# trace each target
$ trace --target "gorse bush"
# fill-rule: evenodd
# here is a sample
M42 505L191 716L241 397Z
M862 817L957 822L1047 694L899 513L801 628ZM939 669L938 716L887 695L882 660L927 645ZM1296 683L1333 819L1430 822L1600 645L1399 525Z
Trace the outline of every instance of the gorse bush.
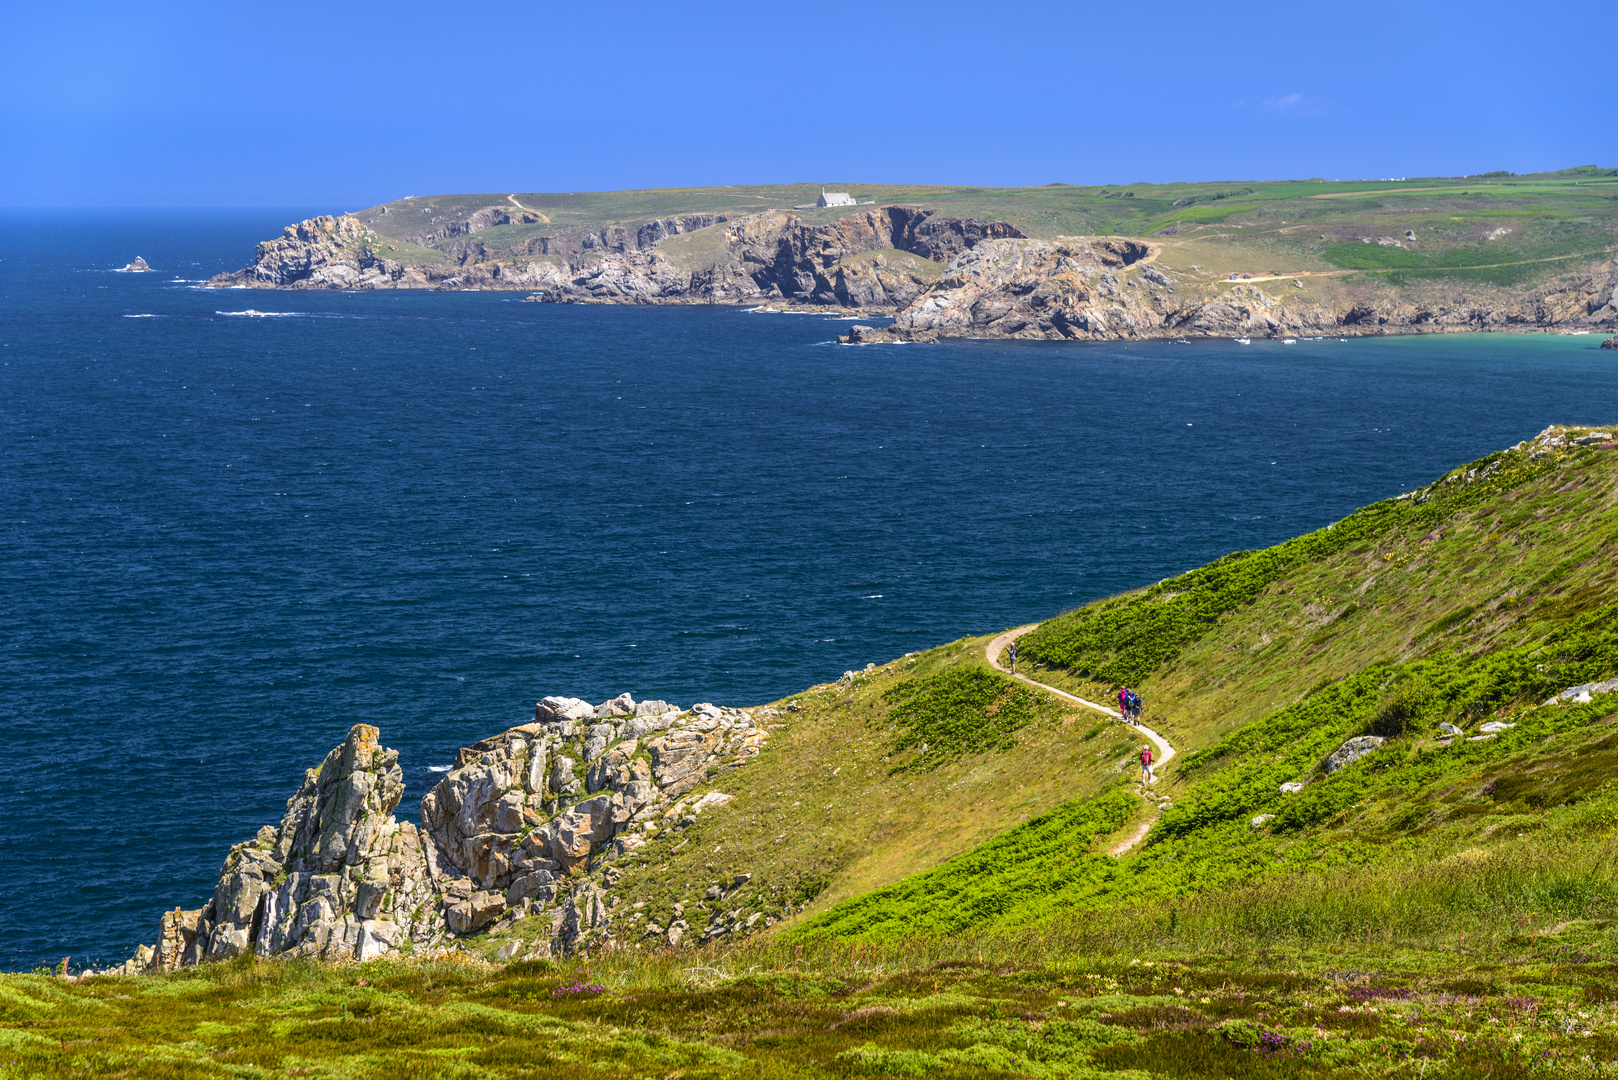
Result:
M1426 531L1463 508L1497 498L1504 491L1541 476L1555 465L1554 454L1533 461L1526 452L1506 451L1483 458L1410 496L1376 503L1328 527L1259 551L1237 552L1134 594L1069 612L1046 621L1018 642L1022 655L1046 665L1067 668L1081 676L1115 684L1135 684L1174 659L1213 628L1221 618L1257 599L1267 587L1306 563L1324 559L1342 551L1375 543L1397 532Z
M905 680L884 693L883 701L891 707L884 722L894 726L891 753L925 749L918 757L897 770L929 769L965 754L1010 749L1015 743L1014 734L1033 720L1056 711L1047 695L1017 684L985 668L968 666L948 668L938 673Z

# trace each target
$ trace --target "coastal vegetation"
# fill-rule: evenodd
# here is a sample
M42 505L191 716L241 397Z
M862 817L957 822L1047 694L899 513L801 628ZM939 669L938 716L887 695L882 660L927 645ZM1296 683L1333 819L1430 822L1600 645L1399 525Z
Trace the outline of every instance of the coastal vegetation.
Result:
M731 801L661 831L615 866L611 948L502 966L495 958L541 930L532 917L461 938L454 948L349 965L243 957L160 976L62 980L47 972L0 978L0 1075L471 1077L594 1076L1281 1077L1586 1075L1618 1067L1618 443L1611 428L1557 428L1272 549L1243 553L1049 619L1021 639L1019 670L1096 702L1128 683L1147 700L1146 722L1180 749L1153 788L1134 783L1138 732L1003 675L988 664L986 638L969 638L856 671L768 706L769 744L742 770L710 776L690 797L723 789ZM660 931L679 918L694 928L678 949Z

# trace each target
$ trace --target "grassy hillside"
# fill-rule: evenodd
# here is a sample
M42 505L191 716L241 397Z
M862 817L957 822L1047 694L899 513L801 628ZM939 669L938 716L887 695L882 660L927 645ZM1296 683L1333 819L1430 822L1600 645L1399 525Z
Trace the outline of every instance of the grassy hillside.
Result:
M1036 677L1104 699L1118 683L1138 687L1152 707L1146 719L1189 753L1169 765L1172 802L1138 854L1120 862L1088 851L1098 817L1068 806L927 873L844 904L811 920L811 932L863 937L1027 924L1091 909L1168 908L1210 892L1351 867L1393 875L1459 858L1457 873L1486 875L1495 860L1553 851L1546 871L1573 861L1589 874L1553 909L1568 918L1606 912L1616 898L1605 886L1610 865L1568 855L1596 821L1618 821L1618 791L1604 785L1618 758L1618 696L1597 696L1586 704L1544 703L1566 687L1618 676L1618 455L1597 446L1550 446L1547 441L1489 456L1414 493L1367 508L1331 526L1264 551L1238 553L1175 578L1050 619L1020 643ZM1324 760L1345 740L1363 734L1384 736L1388 743L1355 766L1328 775ZM1445 906L1442 924L1505 918L1504 909ZM1514 725L1492 733L1477 730L1490 721ZM954 899L970 887L973 907Z
M1272 1077L1585 1075L1618 1069L1618 692L1567 698L1563 689L1618 677L1618 457L1611 435L1555 429L1313 533L1056 616L1022 639L1023 669L1100 701L1121 681L1143 691L1149 722L1181 749L1149 801L1130 782L1135 732L993 672L977 638L914 654L774 703L769 748L745 769L709 780L735 801L662 829L623 872L614 953L499 968L486 962L523 924L448 956L343 967L241 961L154 979L0 977L0 1075L471 1077L604 1076ZM1328 772L1325 760L1348 738L1369 734L1386 741L1354 764ZM639 931L676 916L692 927L678 951ZM1119 858L1105 852L1148 820L1146 840Z

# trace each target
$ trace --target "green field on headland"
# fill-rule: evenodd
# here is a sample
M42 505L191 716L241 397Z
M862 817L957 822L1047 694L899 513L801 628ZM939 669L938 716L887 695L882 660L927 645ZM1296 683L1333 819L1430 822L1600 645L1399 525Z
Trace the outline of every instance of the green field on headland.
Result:
M1315 532L1052 617L1021 638L1019 671L1097 702L1128 683L1147 699L1146 721L1180 750L1152 788L1137 784L1139 732L993 670L980 637L913 654L773 703L769 744L744 770L709 777L690 797L723 787L733 800L665 829L613 864L611 947L502 966L543 929L533 916L463 937L452 950L349 965L243 957L162 976L58 979L45 972L0 977L0 1076L663 1077L1503 1077L1618 1073L1618 445L1613 429L1555 428ZM679 918L697 928L675 949L662 929Z

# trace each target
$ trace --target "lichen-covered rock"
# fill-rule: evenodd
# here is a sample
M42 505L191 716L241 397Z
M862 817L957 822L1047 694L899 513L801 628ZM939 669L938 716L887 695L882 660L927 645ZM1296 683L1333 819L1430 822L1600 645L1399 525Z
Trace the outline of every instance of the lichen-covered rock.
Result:
M1327 758L1325 768L1328 773L1333 773L1344 768L1379 748L1386 740L1381 736L1367 735L1349 739L1344 743Z
M551 932L528 955L569 951L611 938L611 899L601 891L617 884L618 869L608 866L598 881L584 877L600 863L627 857L643 842L625 829L659 815L702 779L744 765L764 744L766 733L747 712L703 704L686 713L660 702L636 704L626 693L599 706L568 698L545 698L535 712L545 720L513 728L459 751L456 764L421 801L421 828L392 816L405 788L397 752L380 746L376 727L358 724L318 767L307 771L279 826L264 826L251 840L231 848L206 907L164 914L156 948L146 946L117 972L162 971L246 953L361 960L437 946L449 934L469 934L548 910ZM712 792L690 812L722 806L729 797Z
M554 952L568 952L610 934L609 908L591 901L579 882L600 864L627 857L644 841L625 831L638 823L661 818L672 804L693 813L721 806L730 797L712 793L691 812L678 800L705 779L744 764L764 746L768 732L746 712L702 703L685 713L660 701L636 703L627 693L595 707L574 698L546 697L536 707L537 722L513 728L462 751L457 764L422 801L422 826L449 864L445 870L491 892L502 892L507 908L552 912ZM451 920L452 929L473 923L465 909Z
M265 957L288 953L335 959L371 958L412 943L423 943L443 933L432 858L414 825L396 822L392 814L405 788L395 752L379 745L377 728L361 724L315 769L307 771L279 826L264 826L252 840L232 848L223 865L210 902L198 911L175 910L163 916L158 941L143 969L161 971L249 952Z

